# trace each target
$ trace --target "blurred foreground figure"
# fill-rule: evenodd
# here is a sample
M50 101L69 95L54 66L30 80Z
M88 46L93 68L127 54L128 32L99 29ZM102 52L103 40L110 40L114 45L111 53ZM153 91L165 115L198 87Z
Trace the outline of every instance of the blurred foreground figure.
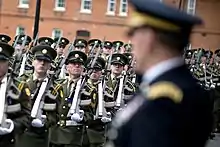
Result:
M136 68L137 72L143 75L139 94L135 96L133 101L123 110L117 114L108 133L109 141L105 146L128 147L203 147L208 139L212 127L212 104L208 93L198 85L196 80L192 76L190 72L185 65L182 56L183 49L189 42L191 31L194 25L203 23L199 18L192 16L154 0L129 0L134 8L129 25L131 27L128 33L133 45L133 52L137 62Z

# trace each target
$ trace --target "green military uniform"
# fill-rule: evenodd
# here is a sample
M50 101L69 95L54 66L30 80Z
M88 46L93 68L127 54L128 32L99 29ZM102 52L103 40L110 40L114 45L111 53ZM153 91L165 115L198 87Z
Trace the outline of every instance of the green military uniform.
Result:
M96 54L98 50L98 48L101 46L102 43L102 41L98 39L92 39L88 41L88 45L89 45L89 51L92 52L93 54ZM94 48L94 49L93 48ZM93 49L93 50L92 49Z
M42 108L38 108L42 110L42 115L46 115L46 117L45 124L41 126L34 126L32 123L35 118L32 118L29 124L29 126L25 133L20 137L19 146L24 147L36 147L40 146L43 147L47 147L49 142L49 129L55 125L57 124L58 120L57 113L58 115L58 107L60 106L60 102L63 97L63 91L62 86L58 83L54 81L52 81L52 82L49 89L45 94L43 106ZM39 45L34 47L33 47L32 51L34 55L36 60L42 60L50 62L56 57L56 52L54 49L47 45ZM31 90L32 100L32 108L35 103L36 98L39 93L40 84L41 84L43 80L38 79L35 75L35 74L31 75L23 75L21 78L26 80ZM47 78L50 80L50 76L44 78Z
M84 111L85 128L84 139L83 146L86 147L102 147L104 144L106 140L106 123L102 122L101 119L101 118L96 117L95 118L98 105L98 83L100 82L94 82L90 79L87 80L89 81L87 81L81 96L81 104L80 102L81 107ZM105 62L103 58L99 57L98 57L94 66L93 69L96 70L100 71L105 68ZM87 62L87 67L88 69L91 68L91 61L95 58L93 57L94 58L89 58Z
M5 121L8 119L12 120L12 121L14 125L14 129L6 134L2 134L2 132L0 131L1 132L0 137L0 146L3 147L15 147L20 135L24 133L25 128L27 128L30 114L30 91L28 85L24 82L19 80L15 77L13 77L11 85L6 85L10 87L9 88L6 93L6 100L7 106L5 110L5 114L7 118ZM8 44L0 42L0 58L1 62L5 61L6 62L12 55L14 51L14 48ZM5 99L5 97L1 97L1 99ZM5 79L3 77L3 79L1 82ZM1 85L1 89L2 87L3 82L2 84ZM12 94L9 93L13 92L12 93ZM1 130L1 126L0 129Z
M109 41L105 41L104 44L104 48L111 50L112 50L112 48L113 44ZM105 54L104 51L101 55L102 58L107 62L108 62L108 59L110 55L109 54Z
M61 147L59 146L66 147L80 147L82 144L83 134L84 130L84 126L80 122L78 123L72 120L68 113L71 106L75 89L77 83L80 77L76 78L78 79L71 79L69 78L57 80L61 83L64 90L64 97L65 98L61 99L61 103L59 107L59 120L56 126L51 127L50 138L50 146L53 147ZM86 54L80 51L72 51L67 58L67 60L66 64L73 63L79 63L84 64L87 58ZM72 92L72 96L70 96L71 94Z

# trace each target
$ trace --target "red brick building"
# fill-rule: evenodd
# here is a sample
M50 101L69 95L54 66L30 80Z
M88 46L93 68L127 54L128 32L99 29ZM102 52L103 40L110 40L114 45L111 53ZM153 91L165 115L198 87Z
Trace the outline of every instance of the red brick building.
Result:
M127 28L126 22L132 9L129 6L127 0L42 0L41 9L39 36L50 36L52 37L62 35L72 40L76 34L76 30L86 30L90 32L90 38L102 38L106 37L106 40L121 40L127 42L128 40L124 34ZM182 9L192 14L195 14L202 17L205 22L203 26L195 28L192 38L192 47L200 47L209 48L213 50L220 47L220 19L217 18L220 13L220 0L161 0L161 1ZM33 32L34 18L35 14L36 0L0 0L0 33L5 33L13 36L17 33L24 31L32 37Z

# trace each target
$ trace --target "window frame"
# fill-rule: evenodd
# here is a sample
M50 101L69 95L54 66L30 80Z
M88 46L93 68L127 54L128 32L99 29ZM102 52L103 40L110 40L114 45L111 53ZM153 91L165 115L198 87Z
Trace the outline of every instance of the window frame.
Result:
M80 13L84 13L91 14L92 12L92 2L94 1L90 0L81 0L81 4ZM91 4L90 9L91 10L83 8L85 7L85 3L86 1L90 1L90 6Z
M193 15L195 15L196 11L196 5L197 1L196 0L188 0L187 3L187 13ZM193 7L191 7L191 2L193 1Z
M107 6L107 10L106 14L109 15L115 15L116 9L116 2L118 1L114 0L108 0ZM114 3L114 9L113 7L114 11L110 11L111 7L111 4Z
M52 38L54 39L58 37L62 36L63 32L62 30L58 28L54 28L52 31ZM57 32L55 31L60 31L60 36L56 36L56 34Z
M120 5L119 12L119 16L127 16L128 14L128 0L125 0L127 2L123 2L125 1L123 0L120 0ZM123 5L126 4L126 12L122 12L123 8Z
M18 8L21 8L28 9L29 7L30 0L19 0L18 3ZM23 3L26 1L27 1L27 4Z
M16 27L16 35L25 34L25 27L24 27L20 25ZM21 29L23 29L22 33L21 30Z
M63 3L64 7L59 7L59 4L60 0L55 0L55 4L54 11L65 11L66 9L66 0L63 0Z

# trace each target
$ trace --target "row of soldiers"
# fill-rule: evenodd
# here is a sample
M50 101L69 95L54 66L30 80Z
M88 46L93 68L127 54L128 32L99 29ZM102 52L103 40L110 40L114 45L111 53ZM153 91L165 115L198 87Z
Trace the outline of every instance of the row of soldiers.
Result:
M43 37L32 39L27 35L17 35L11 46L10 43L11 38L4 34L0 34L0 76L1 82L0 93L2 97L0 101L0 146L15 147L33 147L37 146L46 147L78 147L82 146L89 147L97 147L104 146L107 139L106 133L110 123L116 112L124 108L131 99L132 95L136 92L138 85L136 81L136 76L134 72L135 62L131 52L132 46L129 44L123 45L123 42L119 41L112 42L103 40L93 39L88 41L81 39L75 39L71 43L67 38L61 37L53 39L48 37Z

